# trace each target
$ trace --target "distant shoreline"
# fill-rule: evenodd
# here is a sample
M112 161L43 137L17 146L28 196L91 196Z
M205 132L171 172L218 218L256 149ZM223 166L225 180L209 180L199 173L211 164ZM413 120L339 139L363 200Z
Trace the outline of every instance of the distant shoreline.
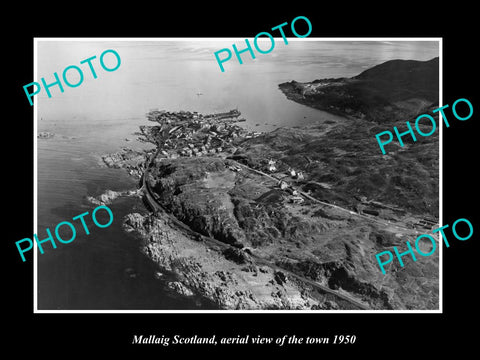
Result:
M280 89L288 99L317 109L329 112L352 119L366 119L370 121L380 123L398 120L406 120L411 116L419 113L438 103L439 91L438 87L439 67L439 57L426 61L404 60L391 60L368 69L351 78L324 79L301 83L294 80L279 84Z

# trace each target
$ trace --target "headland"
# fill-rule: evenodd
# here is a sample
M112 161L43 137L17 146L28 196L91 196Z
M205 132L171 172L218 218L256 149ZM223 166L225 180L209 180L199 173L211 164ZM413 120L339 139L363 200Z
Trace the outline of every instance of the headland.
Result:
M281 84L280 88L292 100L345 115L345 121L320 121L314 126L278 129L267 133L249 132L236 123L241 120L239 110L207 115L184 111L179 112L153 111L146 116L153 125L140 126L138 140L152 144L153 149L142 151L127 149L102 157L107 166L125 169L138 180L138 188L148 211L128 214L124 220L125 231L138 233L141 251L159 266L160 271L174 276L171 288L186 296L198 295L208 298L221 309L438 309L438 255L415 262L406 260L405 268L393 263L386 276L379 271L375 255L386 247L401 246L438 223L438 136L432 136L414 147L401 148L386 157L380 155L373 140L380 122L401 121L395 117L383 117L394 109L401 109L405 121L436 102L422 86L421 75L431 76L431 72L420 70L404 95L396 97L386 91L385 100L368 101L352 91L359 86L380 91L373 78L387 79L393 70L387 65L378 71L352 79L322 80L304 84L294 83Z

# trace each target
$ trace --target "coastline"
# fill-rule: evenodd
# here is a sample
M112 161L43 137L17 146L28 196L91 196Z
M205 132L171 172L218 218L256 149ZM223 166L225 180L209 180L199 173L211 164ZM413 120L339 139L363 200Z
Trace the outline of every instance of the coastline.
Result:
M183 296L204 296L221 309L293 309L330 310L361 309L365 310L438 309L438 254L418 262L406 261L405 267L392 263L386 277L379 271L374 255L393 245L400 247L438 221L438 136L429 137L419 144L398 149L382 157L371 138L385 122L393 124L413 117L423 110L435 105L438 58L426 62L393 60L367 70L353 78L326 79L303 83L293 81L278 85L288 99L313 107L342 115L343 118L323 120L314 125L279 128L270 132L250 132L236 125L241 114L238 110L206 115L195 112L150 111L146 118L155 125L140 125L137 140L154 145L154 149L139 151L124 148L119 152L104 156L103 161L108 167L123 168L138 181L138 190L128 192L142 197L148 214L131 213L124 217L124 230L140 235L141 252L161 268L160 273L175 276L168 286ZM418 86L426 81L434 86L426 89ZM103 194L106 201L118 194ZM424 182L417 179L419 174L424 176ZM407 287L404 283L406 276L410 279Z
M116 154L103 157L108 166L127 169L138 181L140 189L144 178L160 207L154 209L143 196L151 212L147 215L132 213L124 218L124 231L138 233L142 239L140 246L142 253L158 265L162 274L174 274L176 279L168 286L183 296L202 295L222 309L367 309L435 308L439 297L427 298L420 304L405 291L400 290L401 283L396 278L380 281L381 277L371 259L379 247L398 243L418 233L418 229L409 226L403 212L377 201L377 209L382 208L380 217L370 216L349 203L342 203L341 198L328 198L335 192L328 189L329 184L315 185L307 170L315 160L304 160L306 166L300 166L297 156L277 161L278 171L271 175L265 173L268 159L287 153L298 144L313 143L338 130L343 124L326 124L317 127L289 129L284 128L250 137L235 136L231 142L233 151L189 154L181 146L169 145L163 148L160 144L168 142L168 137L159 136L158 128L142 129L143 136L159 144L157 150L138 152L123 149L121 155ZM409 270L417 273L418 290L423 281L423 292L431 294L439 291L435 276L438 260L433 258L423 264L409 264ZM310 181L289 179L290 187L281 190L277 176L287 173L291 161L303 170ZM356 205L375 206L375 202L355 201ZM314 201L320 193L325 201L318 203ZM172 120L169 129L174 129L178 125ZM300 188L304 188L303 195L297 195ZM262 207L260 213L253 211ZM360 233L357 238L351 233ZM313 200L307 197L313 194Z

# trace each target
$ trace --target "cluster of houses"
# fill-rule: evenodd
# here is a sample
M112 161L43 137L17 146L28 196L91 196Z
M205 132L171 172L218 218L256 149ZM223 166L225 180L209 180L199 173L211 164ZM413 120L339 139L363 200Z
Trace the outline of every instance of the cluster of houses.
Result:
M234 123L245 119L236 119L240 114L237 109L225 113L206 115L202 115L196 112L181 111L177 112L152 111L146 115L149 120L159 124L154 126L142 126L139 140L151 142L161 147L160 153L165 157L171 158L184 157L197 157L222 153L235 153L234 139L238 137L249 138L260 135L260 133L249 132ZM287 174L278 181L278 187L285 192L287 201L298 204L304 202L304 198L292 186L286 179L297 180L304 180L303 172L288 167ZM269 173L278 175L277 164L275 160L269 159L265 170ZM241 167L232 164L229 168L233 171L240 171Z
M236 149L233 143L234 139L240 137L249 138L261 134L249 132L234 123L244 121L244 119L236 119L241 113L237 110L232 110L224 113L204 115L195 112L181 111L177 112L157 111L152 111L146 115L150 121L158 123L159 125L146 127L146 126L141 127L142 133L137 134L143 136L143 141L147 141L161 146L163 156L171 158L182 157L198 157L208 155L212 155L224 152L229 152L233 153Z
M286 177L288 177L294 180L303 180L304 176L302 171L298 171L290 167L289 167L287 171L288 175L283 178L278 181L278 187L282 190L286 191L290 195L286 198L289 202L299 204L304 202L304 198L299 194L297 190L293 189L290 183L285 180ZM277 173L278 171L275 160L269 158L267 165L267 171L271 173Z

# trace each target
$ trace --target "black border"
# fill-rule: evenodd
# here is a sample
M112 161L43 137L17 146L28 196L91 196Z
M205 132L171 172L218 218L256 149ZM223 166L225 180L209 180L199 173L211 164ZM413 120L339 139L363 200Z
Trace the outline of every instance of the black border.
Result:
M262 348L274 353L285 352L296 354L301 350L313 351L314 355L324 355L326 351L338 354L346 352L390 356L398 352L408 355L423 352L430 355L440 349L455 348L465 351L474 345L474 332L468 325L475 312L475 269L479 230L466 242L455 241L449 249L444 248L444 314L125 314L33 314L33 258L22 264L13 242L33 234L33 111L26 100L22 86L33 81L33 37L250 37L300 15L308 17L313 25L312 37L443 37L443 104L450 104L459 98L469 98L475 109L472 119L465 122L454 121L449 129L444 129L443 166L443 206L444 224L451 224L458 218L466 217L478 228L478 216L471 205L477 193L475 140L479 103L474 81L479 78L475 48L475 8L458 2L446 8L441 5L420 9L419 4L385 3L380 7L358 3L333 5L280 4L262 9L244 3L198 4L199 10L184 2L178 11L167 5L114 3L107 5L89 5L45 8L39 5L17 12L15 25L3 24L7 50L3 57L7 85L3 93L7 110L4 119L4 178L6 218L3 228L7 230L2 246L8 269L3 271L6 282L4 311L7 318L5 343L14 350L21 351L28 345L35 351L62 356L77 353L95 354L99 352L133 354L152 352L158 355L186 350L212 354L220 350L235 352L261 349L253 346L185 346L131 345L133 334L229 336L246 335L281 336L287 334L301 336L331 336L338 334L353 334L357 336L356 345L311 347L299 346Z

